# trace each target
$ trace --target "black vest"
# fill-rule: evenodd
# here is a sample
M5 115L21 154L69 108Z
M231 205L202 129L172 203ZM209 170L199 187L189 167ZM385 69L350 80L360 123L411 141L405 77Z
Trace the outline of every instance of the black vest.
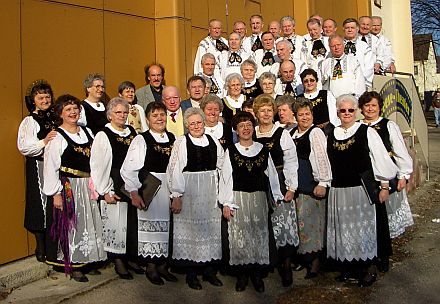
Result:
M160 173L165 173L168 165L171 153L172 148L175 141L175 137L171 132L166 132L168 137L169 141L165 143L160 143L156 141L149 131L141 133L144 139L147 146L147 151L145 157L144 165L141 171Z
M44 139L48 134L51 130L56 130L57 128L56 120L53 107L52 107L46 111L43 111L39 110L38 113L33 113L33 112L29 114L38 124L40 128L40 129L37 134L37 138L40 140ZM42 161L43 161L43 154L38 156L31 157L26 155L26 159L36 159Z
M228 149L226 148L233 144L233 137L231 125L223 123L223 133L222 137L218 139L220 143L224 150Z
M99 131L102 131L107 123L108 123L108 120L106 115L106 111L98 111L96 110L90 105L85 101L82 103L83 109L84 107L85 114L87 121L87 126L92 132L95 136Z
M224 120L225 123L230 125L232 123L232 119L235 114L242 111L241 109L230 108L227 103L226 98L223 98L222 101L223 105L222 116Z
M389 121L388 119L382 117L381 121L374 125L371 125L372 128L375 129L381 138L384 145L386 149L389 153L393 151L389 132L387 125Z
M240 154L235 145L231 145L228 149L229 150L230 160L232 168L233 186L234 191L248 192L249 193L258 191L262 191L266 192L268 189L268 179L264 172L268 165L269 150L264 146L258 154L252 157L248 157Z
M284 156L282 148L280 142L282 134L285 129L281 127L278 127L278 128L271 137L265 137L255 138L255 141L260 143L264 145L269 151L273 161L278 170L281 166L281 170L282 168L284 163L283 156Z
M89 177L90 171L90 155L91 147L93 140L91 136L86 129L87 128L81 126L87 136L88 142L83 144L79 144L75 142L60 128L56 130L64 137L68 144L61 157L61 161L60 176L71 177ZM88 174L88 176L84 176L84 174Z
M107 127L104 128L103 131L107 136L109 140L112 150L112 159L111 170L110 175L113 181L115 193L122 198L123 201L130 201L130 199L123 194L120 190L124 183L124 182L120 174L120 170L124 161L130 145L135 136L136 136L136 132L132 126L126 126L130 129L130 134L126 137L122 137L115 133Z
M327 90L320 90L317 96L313 99L309 99L311 104L313 107L313 122L315 125L319 125L323 123L328 122L330 121L327 103ZM302 94L297 97L304 97L304 94Z
M333 178L332 183L332 187L349 187L360 186L361 184L360 174L368 170L372 170L371 159L370 159L367 134L368 126L364 125L360 125L360 126L354 135L344 140L337 140L334 136L334 132L329 134L327 142L327 149L329 158L331 165Z
M187 164L183 170L185 172L193 172L210 171L216 169L217 157L217 146L211 136L207 135L206 136L209 142L208 146L204 147L198 146L193 144L188 134L186 136L187 159L188 157Z
M246 97L246 99L253 98L255 98L260 95L264 93L263 92L260 86L258 79L257 79L254 85L253 85L249 87L244 87L242 90L243 93Z

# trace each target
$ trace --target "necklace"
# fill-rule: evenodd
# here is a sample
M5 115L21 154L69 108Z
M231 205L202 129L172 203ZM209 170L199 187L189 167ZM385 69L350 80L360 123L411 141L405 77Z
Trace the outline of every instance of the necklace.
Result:
M261 131L261 126L258 128L257 133L261 135L265 135L269 134L274 130L272 129L276 126L274 125L267 131Z

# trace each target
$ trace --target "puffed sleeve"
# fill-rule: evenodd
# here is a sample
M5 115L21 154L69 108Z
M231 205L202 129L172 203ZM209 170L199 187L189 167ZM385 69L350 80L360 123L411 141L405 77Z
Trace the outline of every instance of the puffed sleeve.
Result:
M220 143L218 139L212 136L211 138L213 139L216 144L217 152L217 162L216 164L217 170L221 170L223 166L224 159L225 153L223 148ZM209 136L208 134L207 136Z
M391 159L378 133L372 128L368 128L367 131L368 144L370 151L370 156L374 173L376 180L383 181L387 181L393 179L397 174L397 167Z
M283 130L282 135L280 140L280 144L283 151L283 171L285 178L285 185L288 190L296 191L298 184L298 161L297 156L296 147L288 131Z
M219 202L221 205L230 207L232 209L239 209L239 206L235 204L234 200L233 189L232 166L230 161L229 148L224 154L224 159L222 167L220 174L219 185Z
M112 148L108 139L107 135L102 131L97 133L97 134L93 142L91 150L90 166L91 172L91 177L94 183L95 189L100 195L104 195L108 193L113 194L114 190L113 182L110 176L112 161Z
M330 123L334 126L339 126L340 124L340 120L337 115L336 100L336 99L331 91L327 91L327 106L329 114Z
M137 135L131 143L124 161L120 170L121 176L124 181L125 185L125 189L129 192L136 191L141 188L142 184L139 180L138 175L140 171L144 165L146 152L147 152L147 146L144 139L142 135Z
M312 168L314 180L318 182L320 186L327 187L331 185L332 175L330 162L327 153L327 141L324 133L320 128L315 128L310 132L309 136L311 148L311 152L309 158Z
M186 137L183 135L178 138L175 142L171 154L170 161L167 168L166 175L169 188L171 192L171 197L177 197L182 196L185 191L185 179L183 173L183 169L186 167L187 163Z
M387 125L394 154L394 158L396 162L398 169L398 175L397 175L399 179L409 179L410 175L413 171L413 162L411 157L409 154L402 135L399 126L393 121L389 121Z
M274 201L280 201L284 199L284 197L281 192L280 187L278 174L276 168L270 155L269 153L268 164L268 166L266 170L265 169L265 173L268 177Z
M43 154L45 145L44 140L38 140L37 134L40 130L40 126L30 115L24 118L19 127L18 134L17 143L18 151L25 156L33 157L38 156Z
M51 141L48 144L45 149L44 156L44 161L43 174L44 178L43 193L48 196L52 196L61 192L62 186L59 177L59 171L61 164L61 157L63 153L67 146L67 142L59 132L56 137Z
M87 120L85 111L83 105L81 105L80 110L80 117L77 123L78 125L83 126L87 126Z

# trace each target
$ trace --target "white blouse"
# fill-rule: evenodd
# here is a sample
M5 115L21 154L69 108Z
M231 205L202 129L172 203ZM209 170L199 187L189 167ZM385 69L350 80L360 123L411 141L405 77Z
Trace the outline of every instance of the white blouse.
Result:
M286 189L295 191L298 186L298 160L297 156L296 147L288 131L283 130L280 140L280 144L283 151L283 173L285 177L285 183ZM256 126L255 134L257 138L263 138L272 137L275 132L280 126L277 121L273 126L271 131L266 133L259 133L259 126Z
M223 165L220 176L219 185L219 203L223 205L223 206L227 206L233 209L239 209L239 206L234 202L233 185L233 181L232 174L233 172L228 149L225 153ZM278 201L283 200L284 197L281 192L278 178L278 174L270 154L269 155L268 162L268 166L265 172L269 179L271 189L274 200ZM236 143L235 146L240 154L249 157L253 157L259 153L263 147L262 143L254 142L251 146L247 147L240 146L240 143Z
M36 120L32 116L28 116L24 118L19 127L18 133L17 144L18 149L22 155L32 157L38 156L43 154L44 150L45 144L43 139L39 140L37 135L40 130L40 126Z
M182 196L185 191L185 179L183 171L187 164L188 157L187 156L186 136L185 135L178 137L175 142L172 149L170 161L167 168L167 179L169 188L171 192L171 197L178 197ZM218 171L222 168L224 157L224 151L220 143L216 138L212 137L217 147L217 160L216 167ZM189 137L193 144L197 146L204 147L208 146L209 142L207 136L211 136L204 133L202 137L198 138L192 137L189 133Z
M409 179L410 175L413 171L413 162L411 157L409 154L399 127L394 121L389 120L387 124L387 128L390 136L390 140L394 154L394 158L396 162L398 169L398 173L397 175L398 179ZM376 121L369 124L374 126L374 125L378 123L383 119L380 117ZM365 122L361 121L362 123L366 124Z
M101 102L95 103L91 102L86 99L83 101L86 102L95 110L101 112L106 111L106 109L103 103ZM82 126L87 126L87 119L83 105L81 105L80 114L80 118L77 123Z
M327 187L331 186L332 174L331 167L327 152L327 140L325 135L322 130L318 128L314 128L309 134L309 136L311 151L309 158L312 168L312 173L315 181L317 181L320 186ZM294 139L302 137L307 131L300 133L296 130L292 137Z
M330 123L331 123L335 126L339 126L340 124L340 120L337 115L336 100L334 96L331 91L327 90L327 105L329 116ZM309 99L310 100L311 100L317 97L319 93L319 90L316 91L312 93L305 93L304 91L304 97Z
M223 135L223 123L219 122L218 122L216 126L210 127L206 126L206 123L205 126L205 133L208 134L217 139L220 139Z
M125 189L129 192L136 191L141 188L142 184L138 176L139 172L143 167L145 162L145 158L147 151L147 145L145 141L143 136L139 134L132 141L128 151L125 159L120 170L121 176L125 183ZM152 135L156 142L163 143L169 142L169 139L166 133L159 134L154 132L150 129L148 132Z
M368 144L370 152L370 157L374 174L376 180L383 182L393 179L397 174L398 170L396 166L389 156L383 143L380 137L376 131L372 128L368 128L367 133ZM337 140L344 140L354 135L362 123L358 122L355 122L354 125L347 129L340 127L336 127L334 130L334 135Z
M236 109L241 109L244 101L245 101L245 95L241 94L237 100L234 99L229 96L225 96L226 101L229 106Z
M62 188L61 182L59 176L59 171L61 164L61 157L64 151L67 147L68 143L64 137L59 132L56 137L51 141L47 145L44 152L44 165L43 174L44 178L43 193L48 196L52 196L61 192ZM75 143L79 144L83 144L88 142L87 136L82 127L78 133L70 133L61 127L60 127ZM89 134L93 139L93 135L90 129L86 128Z
M90 161L91 176L96 190L100 195L104 195L108 193L112 195L114 194L114 188L112 179L110 176L112 161L113 156L112 149L110 142L105 132L101 131L97 133L92 145ZM109 129L114 133L122 137L126 137L130 135L130 130L127 126L123 131L119 131L112 127L112 126L109 122L104 126Z

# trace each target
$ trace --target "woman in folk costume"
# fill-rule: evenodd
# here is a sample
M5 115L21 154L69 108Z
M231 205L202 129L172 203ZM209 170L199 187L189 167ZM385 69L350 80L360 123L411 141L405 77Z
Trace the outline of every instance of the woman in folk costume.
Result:
M203 289L197 277L198 271L203 272L203 280L208 281L211 285L218 286L223 285L216 275L215 264L221 261L222 255L221 226L221 210L218 204L218 174L223 162L224 151L218 140L205 133L205 116L202 110L197 108L188 108L184 115L184 123L190 132L178 138L174 144L170 161L167 170L167 178L172 200L171 209L173 213L173 252L172 257L174 265L184 267L186 271L186 282L191 289Z
M46 81L41 79L34 81L29 87L25 99L25 104L29 111L29 115L23 119L19 127L17 145L19 150L26 158L26 200L24 226L29 231L35 235L36 243L36 248L35 253L37 261L44 262L46 258L45 240L46 236L46 204L47 200L46 195L42 192L43 184L43 155L45 146L57 135L53 103L54 98L52 88Z
M70 273L73 280L87 283L88 279L85 275L83 266L93 262L105 260L106 256L102 236L102 223L98 205L96 201L91 199L90 167L89 163L91 146L93 141L93 136L90 130L78 125L80 114L80 102L76 97L69 95L62 95L57 100L55 106L56 112L62 122L57 130L58 134L45 148L44 161L44 184L43 191L49 198L47 206L47 228L50 232L50 241L47 245L47 263L56 266L64 266L65 273Z
M135 93L136 89L134 84L129 81L123 81L118 87L118 91L119 97L123 98L128 102L129 106L129 113L127 117L126 124L134 128L137 133L145 132L148 128L146 120L145 113L144 109L137 103L137 99Z

